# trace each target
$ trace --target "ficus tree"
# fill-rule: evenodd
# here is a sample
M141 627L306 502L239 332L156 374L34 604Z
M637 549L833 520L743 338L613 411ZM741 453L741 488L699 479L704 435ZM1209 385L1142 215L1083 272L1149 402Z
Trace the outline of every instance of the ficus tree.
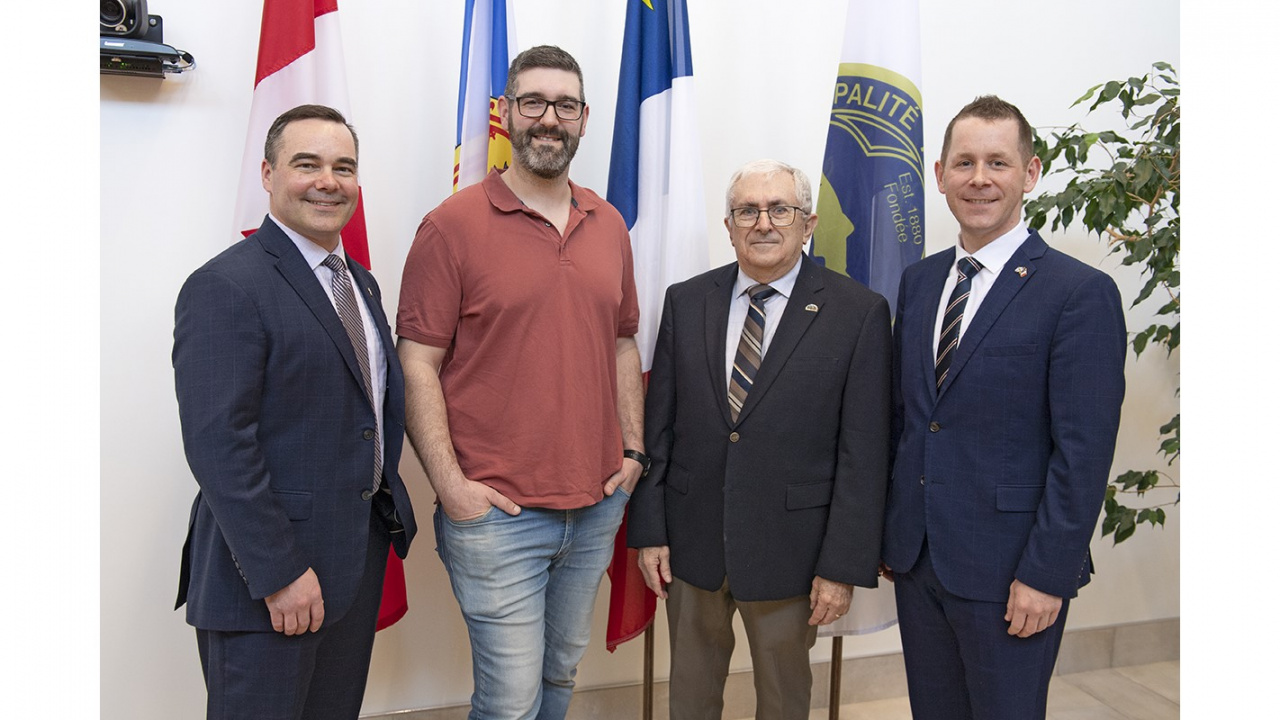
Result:
M1089 103L1089 113L1101 107L1119 111L1125 129L1092 131L1078 123L1065 128L1052 128L1050 139L1037 132L1036 151L1043 164L1045 177L1061 174L1069 178L1063 190L1044 193L1026 203L1027 224L1039 230L1051 219L1053 231L1078 223L1107 243L1123 265L1140 267L1145 282L1131 304L1160 303L1149 326L1129 334L1135 357L1157 345L1170 355L1180 344L1180 291L1179 262L1180 231L1180 91L1177 71L1168 63L1156 62L1145 75L1095 85L1071 105ZM1104 504L1103 536L1114 533L1115 544L1128 539L1140 525L1162 526L1166 518L1166 508L1180 502L1180 488L1171 502L1148 502L1146 493L1157 486L1179 488L1173 477L1161 469L1126 470L1109 483ZM1180 412L1158 428L1159 452L1170 466L1180 454Z

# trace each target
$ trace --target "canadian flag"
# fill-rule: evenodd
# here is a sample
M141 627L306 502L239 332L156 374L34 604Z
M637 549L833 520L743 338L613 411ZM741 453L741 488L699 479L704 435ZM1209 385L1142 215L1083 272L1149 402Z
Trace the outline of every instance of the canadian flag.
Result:
M235 212L235 232L244 238L256 231L268 211L268 196L262 186L261 172L266 134L272 122L283 112L302 104L321 104L337 109L354 125L349 105L337 0L264 0L255 82ZM389 552L377 629L395 624L408 610L403 565L399 557ZM354 215L342 232L343 245L348 255L367 268L371 268L361 195Z
M283 112L303 104L321 104L337 109L354 125L349 104L339 21L337 0L264 0L254 91L243 158L235 215L235 231L245 237L256 230L267 213L268 197L261 184L261 168L266 134L272 122ZM342 233L344 247L349 255L367 268L370 264L362 198L354 215Z

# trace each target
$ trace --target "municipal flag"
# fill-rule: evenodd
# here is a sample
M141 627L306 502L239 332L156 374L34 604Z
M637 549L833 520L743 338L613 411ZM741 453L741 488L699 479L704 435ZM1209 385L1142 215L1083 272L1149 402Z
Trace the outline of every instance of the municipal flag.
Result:
M850 0L844 44L834 88L818 203L820 222L815 233L813 253L827 267L850 276L886 296L893 308L902 269L924 255L924 174L920 82L919 11L916 0L887 3L876 0Z
M835 83L817 209L821 220L814 235L814 255L829 268L844 273L886 296L893 309L902 270L924 254L924 171L920 84L919 10L917 1L849 0L843 49ZM883 582L877 589L856 588L848 615L818 631L822 637L875 632L897 623L892 586Z

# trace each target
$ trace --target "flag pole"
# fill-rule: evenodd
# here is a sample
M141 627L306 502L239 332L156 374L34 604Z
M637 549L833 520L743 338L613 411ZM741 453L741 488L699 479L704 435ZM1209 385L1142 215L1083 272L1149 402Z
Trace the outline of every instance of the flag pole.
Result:
M654 659L654 623L651 621L644 631L643 685L642 720L652 720L653 714L654 675L653 671Z
M843 636L837 635L832 638L832 654L830 674L829 715L830 720L839 720L840 710Z

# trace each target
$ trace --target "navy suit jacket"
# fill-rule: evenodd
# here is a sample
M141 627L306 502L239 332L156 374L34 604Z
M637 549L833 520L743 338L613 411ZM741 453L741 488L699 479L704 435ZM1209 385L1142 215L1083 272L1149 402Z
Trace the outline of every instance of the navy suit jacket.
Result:
M646 398L646 449L654 462L629 502L628 545L635 547L669 545L673 575L698 588L717 591L727 575L732 596L743 601L774 600L809 594L814 577L871 587L876 585L888 467L890 346L889 303L879 294L804 257L795 286L736 424L731 419L727 396L726 357L727 321L738 266L732 263L668 288Z
M348 335L325 291L293 242L268 218L257 232L209 261L186 280L176 303L173 360L185 453L200 490L194 502L183 556L177 606L187 603L187 621L198 628L225 631L271 631L265 598L313 568L320 582L328 624L340 619L352 603L364 569L370 522L376 421ZM403 558L417 528L408 495L397 470L404 438L404 381L376 282L366 270L347 257L357 292L362 294L379 332L388 364L384 416L384 476L405 531L391 536L396 552Z
M1069 599L1090 579L1089 547L1108 482L1123 396L1126 332L1119 294L1111 277L1047 246L1034 230L1004 266L965 331L943 386L935 389L933 338L936 314L947 275L955 270L955 247L908 266L900 284L894 343L894 435L896 447L885 528L884 559L889 568L907 572L916 562L926 534L935 572L948 592L973 600L1006 602L1014 578L1042 592Z

